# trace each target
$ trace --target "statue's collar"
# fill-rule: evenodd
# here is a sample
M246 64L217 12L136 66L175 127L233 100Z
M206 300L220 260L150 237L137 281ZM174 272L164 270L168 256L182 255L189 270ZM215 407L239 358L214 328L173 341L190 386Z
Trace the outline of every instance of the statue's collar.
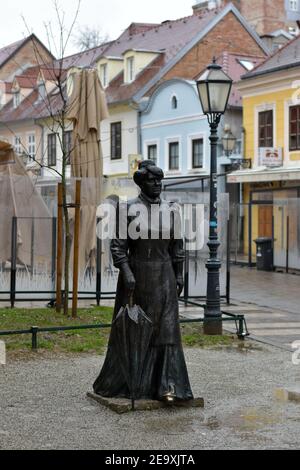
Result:
M149 204L161 204L161 198L159 197L152 199L154 198L151 198L145 194L141 192L139 196L139 198L143 200L145 202Z

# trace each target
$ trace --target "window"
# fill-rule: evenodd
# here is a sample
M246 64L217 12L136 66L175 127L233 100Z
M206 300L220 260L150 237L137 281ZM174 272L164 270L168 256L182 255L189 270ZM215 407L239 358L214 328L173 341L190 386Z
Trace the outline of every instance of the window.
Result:
M127 58L127 82L132 82L134 79L134 57L131 57Z
M22 149L21 138L20 136L15 136L14 139L14 147L15 151L17 154L21 154L22 153Z
M153 161L156 165L157 163L157 145L155 144L151 144L153 145L148 145L147 150L147 155L148 159Z
M44 99L45 99L46 95L46 87L44 82L39 82L38 87L38 100L41 101Z
M266 111L262 112L259 113L259 147L273 147L273 112L271 109L270 111Z
M13 93L13 104L14 108L17 108L19 106L20 102L20 91L18 91Z
M117 122L115 123L111 123L111 158L112 160L121 159L122 157L122 149L121 126L121 122Z
M101 83L104 88L107 87L108 83L108 75L107 70L108 72L108 68L107 64L102 64L100 67L100 75Z
M35 138L35 134L33 133L28 135L28 143L27 147L28 149L28 154L31 160L35 159L36 149Z
M196 139L192 140L192 168L194 169L203 168L203 139Z
M172 109L177 109L178 105L178 101L176 96L173 96L172 99Z
M289 147L290 151L296 150L300 150L300 106L293 106L291 107L290 108L290 115L289 119L290 125L289 123L290 128L289 133Z
M73 132L71 131L65 131L63 139L63 143L64 149L66 153L66 159L67 165L70 165L70 156L72 149L72 136Z
M289 3L289 7L291 11L298 11L298 0L290 0Z
M249 71L253 70L254 66L254 63L253 62L248 60L240 59L241 60L236 60L248 71Z
M173 143L169 143L169 170L179 170L179 143L177 142L171 142Z
M47 148L48 158L48 166L56 166L56 134L52 133L54 134L48 134L48 144Z

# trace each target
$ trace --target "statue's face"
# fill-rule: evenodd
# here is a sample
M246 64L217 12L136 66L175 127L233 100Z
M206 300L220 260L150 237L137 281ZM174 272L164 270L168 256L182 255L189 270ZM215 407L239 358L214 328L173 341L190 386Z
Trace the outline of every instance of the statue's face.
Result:
M161 193L162 189L162 184L161 179L157 178L154 174L148 173L147 178L142 184L141 187L142 192L146 194L149 197L154 199L158 197Z

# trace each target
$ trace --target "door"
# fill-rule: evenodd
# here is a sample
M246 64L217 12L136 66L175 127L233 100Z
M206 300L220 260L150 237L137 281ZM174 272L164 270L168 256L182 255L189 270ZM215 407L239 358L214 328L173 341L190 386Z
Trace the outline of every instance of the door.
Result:
M258 236L261 237L273 237L273 206L269 205L263 206L265 205L260 205L258 209L258 217L259 221L258 226Z

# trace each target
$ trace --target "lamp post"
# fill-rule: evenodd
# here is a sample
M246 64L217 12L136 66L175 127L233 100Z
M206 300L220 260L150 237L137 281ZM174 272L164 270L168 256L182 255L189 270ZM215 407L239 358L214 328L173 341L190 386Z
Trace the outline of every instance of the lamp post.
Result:
M222 143L225 154L228 158L230 156L235 148L237 139L236 138L232 133L229 125L225 125L224 128L224 134L222 138Z
M220 302L220 271L221 263L218 257L218 249L220 245L218 237L217 196L217 146L218 138L217 131L221 116L225 113L232 86L232 80L223 72L222 67L217 64L215 58L212 63L197 81L197 86L200 100L203 112L207 117L210 128L211 155L210 160L210 205L209 228L209 239L208 243L209 251L209 258L206 264L208 274L207 279L207 291L205 315L204 328L205 334L215 335L222 334L222 316Z

